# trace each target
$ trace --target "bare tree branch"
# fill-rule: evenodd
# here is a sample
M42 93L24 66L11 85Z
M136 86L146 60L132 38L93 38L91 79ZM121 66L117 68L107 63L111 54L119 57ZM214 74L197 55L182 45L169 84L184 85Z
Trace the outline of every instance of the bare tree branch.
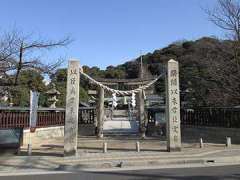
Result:
M227 30L232 36L233 40L235 40L240 41L240 2L236 0L219 0L216 2L218 2L216 7L212 9L204 9L208 16L210 21L214 23L215 25L224 30Z
M69 45L72 41L71 37L66 37L62 39L54 41L52 40L45 40L33 39L32 35L24 35L17 30L13 30L3 34L0 38L0 81L2 86L4 85L8 86L12 85L16 86L18 83L18 81L21 71L29 69L33 69L42 73L50 73L60 65L64 60L60 59L50 64L46 64L41 61L41 58L33 58L28 55L31 54L36 54L37 51L45 49L50 50L54 48L63 47ZM5 79L10 77L7 75L11 75L11 79Z

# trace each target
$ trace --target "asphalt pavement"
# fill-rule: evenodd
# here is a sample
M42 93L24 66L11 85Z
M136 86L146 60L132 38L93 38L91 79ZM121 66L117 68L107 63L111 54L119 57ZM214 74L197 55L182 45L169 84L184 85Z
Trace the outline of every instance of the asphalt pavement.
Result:
M71 172L55 171L49 171L29 172L18 174L11 173L4 175L3 174L0 176L0 180L38 180L42 179L47 180L45 179L58 180L91 180L133 180L155 180L159 179L164 180L200 180L204 179L209 180L220 180L224 179L229 180L240 180L240 165L236 165L234 166L214 166L191 168L164 169L148 169L142 170L120 171L104 171L100 172L94 171L90 172L82 171Z

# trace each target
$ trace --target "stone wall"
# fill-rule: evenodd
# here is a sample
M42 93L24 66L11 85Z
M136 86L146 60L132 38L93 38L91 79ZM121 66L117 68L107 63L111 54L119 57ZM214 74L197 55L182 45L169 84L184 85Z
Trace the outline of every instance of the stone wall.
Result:
M222 144L226 142L226 137L231 137L232 143L235 144L240 144L240 129L238 128L230 128L210 127L206 127L186 126L181 126L181 132L182 142L191 142L195 143L200 141L198 140L202 137L204 142L211 143L220 143ZM151 137L152 136L159 136L161 141L162 140L166 140L165 133L165 127L157 126L152 125L147 128L147 136Z
M186 126L182 126L182 141L185 142L199 142L199 138L203 138L203 141L208 143L225 143L226 141L226 137L231 137L232 143L235 144L240 144L240 129L238 128L229 128L211 127L202 127Z
M205 142L214 143L225 143L226 137L231 137L233 145L234 144L240 144L240 129L236 128L230 128L208 127L202 127L186 126L182 126L181 137L182 135L182 141L185 142L199 142L199 138L203 138L204 143ZM63 137L64 135L64 126L57 126L59 127L38 128L35 133L32 134L32 137L42 138L42 139L58 137ZM89 125L85 124L87 125L81 125L78 129L79 136L95 136L95 125ZM165 134L164 131L162 134L159 128L161 127L154 127L147 129L150 130L147 135L150 136L157 136ZM29 134L29 130L24 130L24 143L27 143L28 141Z
M51 138L64 137L64 126L56 126L56 127L38 128L37 128L35 132L31 134L32 139L33 138L46 139ZM87 124L86 125L82 124L82 125L78 127L78 135L81 136L94 136L95 134L95 125L91 125ZM29 129L25 129L23 135L23 143L26 144L28 143L29 133Z
M96 134L96 126L93 124L81 124L78 128L78 135L81 136L95 136Z
M14 154L19 152L19 147L21 146L22 142L22 129L18 128L14 129L10 129L10 128L8 129L0 129L0 155L2 155L2 153L10 154Z
M55 127L39 128L37 128L35 132L31 134L32 139L33 138L37 138L44 139L60 137L64 137L64 126L59 126ZM27 130L24 130L23 135L23 142L24 144L28 144L29 134L29 129L25 129Z

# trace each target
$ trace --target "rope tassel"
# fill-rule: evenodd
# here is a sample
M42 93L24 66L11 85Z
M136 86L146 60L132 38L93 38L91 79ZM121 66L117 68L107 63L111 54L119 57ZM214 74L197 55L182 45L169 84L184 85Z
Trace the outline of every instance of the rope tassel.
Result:
M113 107L116 108L118 104L117 101L116 93L113 93L112 95L112 99Z
M136 102L135 93L133 91L132 95L131 100L132 107L135 108L136 106Z

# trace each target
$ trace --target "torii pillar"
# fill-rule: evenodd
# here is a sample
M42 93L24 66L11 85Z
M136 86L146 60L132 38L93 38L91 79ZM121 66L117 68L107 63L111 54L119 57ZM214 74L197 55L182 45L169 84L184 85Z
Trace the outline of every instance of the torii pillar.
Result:
M141 138L145 138L146 127L145 126L145 108L144 97L143 90L140 90L138 94L138 98L139 104L138 108L139 118L139 129Z
M99 100L98 98L97 107L97 137L99 138L103 138L103 131L104 115L104 110L105 112L104 105L104 89L101 87L99 87L98 92Z
M180 101L179 80L179 67L178 62L172 59L168 61L167 68L167 73L166 86L167 90L166 97L166 118L167 124L166 122L167 138L167 149L169 152L172 151L181 151L181 137L180 116Z

